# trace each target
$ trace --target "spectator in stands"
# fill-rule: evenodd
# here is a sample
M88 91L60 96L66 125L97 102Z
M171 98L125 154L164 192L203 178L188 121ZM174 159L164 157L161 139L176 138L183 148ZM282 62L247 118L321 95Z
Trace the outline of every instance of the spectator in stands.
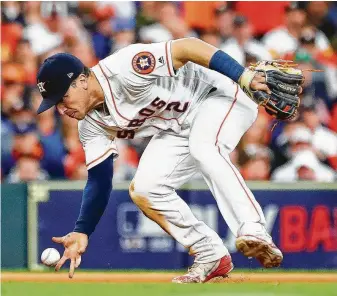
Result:
M73 150L68 151L68 153L63 160L65 175L68 179L73 180L86 180L87 178L87 171L85 163L85 155L82 146L76 146L76 148L71 149Z
M60 22L58 18L55 16L50 24L47 18L42 18L41 11L40 2L25 2L25 7L26 11L25 18L27 25L24 29L24 38L30 42L33 51L35 55L39 56L44 54L62 45L63 41L63 36L58 30L58 26Z
M3 20L7 23L18 22L18 23L22 22L23 18L23 16L21 8L21 3L18 1L6 1L2 2L1 3L1 8L2 20Z
M286 17L285 26L277 28L267 33L263 38L263 42L274 57L278 58L293 52L298 48L299 44L299 40L301 36L302 30L305 25L307 21L307 15L305 9L305 2L290 2L289 6L286 9ZM330 45L329 41L325 35L322 31L317 30L316 34L315 43L318 49L323 51L329 49Z
M115 14L115 12L111 6L108 5L109 9L105 9L101 7L94 7L94 15L96 19L94 26L95 27L92 36L92 41L95 54L98 59L103 59L108 56L111 52L113 44L113 28L111 23L112 19Z
M323 158L323 153L316 147L317 143L315 139L315 134L307 127L302 123L292 124L292 128L288 128L286 131L286 140L288 144L286 152L288 157L290 160L284 165L276 169L273 176L279 180L287 178L286 175L289 173L292 179L297 174L295 169L299 169L294 165L301 165L305 158L304 156L297 156L300 155L308 155L308 164L310 169L315 171L316 169L318 175L322 173L322 178L329 178L326 176L331 176L332 169L327 166L322 164L320 158ZM315 179L321 181L320 176L316 176ZM304 169L299 172L304 172L307 170ZM311 177L314 174L311 172Z
M227 2L222 5L216 8L215 11L216 27L218 30L222 40L222 43L226 41L231 37L232 37L233 31L233 25L235 14L231 2Z
M78 16L74 16L72 15L68 17L62 17L62 22L60 23L59 32L61 33L66 49L72 49L74 46L79 45L88 47L92 49L91 39L91 35L85 29L81 21ZM92 56L95 53L91 53Z
M57 119L55 115L55 111L52 109L37 117L37 125L39 137L42 146L44 151L44 156L41 161L41 165L49 174L53 178L64 178L65 174L64 167L62 161L66 155L66 151L63 140L60 130L57 125ZM33 101L35 105L33 110L36 110L40 102L40 96L38 91L34 91L33 96Z
M124 19L120 18L114 20L114 41L113 48L111 53L112 53L118 50L131 44L135 43L136 38L135 25L135 20L133 19Z
M63 18L62 24L60 28L64 41L65 50L70 53L74 55L83 61L89 68L97 64L98 60L95 55L95 52L91 41L92 37L85 29L80 19L76 16L72 16L67 18Z
M300 35L298 48L294 52L286 54L282 59L291 60L299 63L299 67L303 69L314 69L322 70L322 72L313 73L309 71L304 71L305 78L303 95L305 95L309 89L311 94L322 98L328 106L331 105L331 98L337 97L337 86L335 82L337 78L337 54L333 52L331 48L323 51L317 45L316 41L319 33L316 28L310 25L303 28Z
M301 31L299 39L299 47L308 52L314 60L315 60L319 63L337 65L337 59L330 46L329 42L323 34L315 27L311 25L305 25Z
M29 40L23 39L21 39L18 43L16 48L14 52L14 56L13 58L18 64L22 65L22 67L25 72L25 76L24 80L26 84L28 84L32 86L35 86L36 82L37 68L37 58L34 54L30 43Z
M61 118L52 110L36 117L34 111L39 102L35 89L36 69L43 60L57 52L70 52L84 61L86 65L93 66L100 59L133 42L153 42L196 35L190 28L197 29L200 38L220 48L225 41L236 45L236 54L240 53L243 64L271 57L263 54L260 46L249 48L248 44L258 44L253 38L253 28L259 36L279 24L284 15L280 11L286 2L263 4L240 2L214 2L204 3L158 2L154 1L138 2L125 1L85 2L40 2L32 1L20 2L1 2L2 23L1 62L2 75L1 88L1 174L5 181L11 169L10 181L53 178L84 179L87 173L77 131L77 122L67 118ZM247 179L264 180L277 167L286 163L294 165L297 154L307 152L309 165L290 171L294 179L317 179L317 169L322 161L337 170L336 134L337 130L337 55L329 46L334 42L337 49L337 3L327 2L291 2L285 12L286 24L267 33L262 40L277 54L273 57L285 57L296 61L302 69L323 69L322 73L305 72L306 78L301 102L304 109L299 120L292 122L280 122L271 134L272 118L261 110L255 122L231 155L231 159ZM116 164L116 179L123 180L132 178L140 157L149 139L142 141L134 139L122 143L123 152ZM263 20L253 11L259 11L259 5L274 8L273 16L267 13ZM308 127L311 134L311 143L306 140ZM201 21L194 15L195 11L205 18ZM274 153L266 152L268 144ZM292 135L300 127L300 135ZM297 158L296 164L301 163L301 158ZM296 137L302 140L293 141ZM283 53L291 53L287 57ZM195 179L202 178L196 175Z
M79 151L79 147L81 147L81 144L78 136L77 127L77 121L71 118L69 119L64 119L62 116L62 134L65 146L68 152L77 151Z
M313 151L309 150L301 150L293 156L291 160L284 165L276 169L272 175L272 181L279 182L294 182L302 180L308 181L327 182L334 182L336 179L336 175L334 171L329 167L321 163Z
M337 134L322 125L315 106L308 106L303 110L301 115L304 123L311 131L313 135L312 142L313 147L317 152L319 156L322 161L326 161L333 169L337 170Z
M335 1L306 1L306 9L309 23L317 28L322 31L335 46L335 51L337 48L337 5Z
M139 32L140 41L145 43L166 41L172 39L182 38L184 37L193 36L194 34L188 27L180 15L176 2L157 2L157 9L158 13L157 18L157 23L141 28Z
M233 37L230 37L226 42L222 44L221 49L230 55L235 59L242 65L246 66L247 62L246 56L247 54L256 58L257 61L262 60L270 60L272 59L271 55L265 47L259 42L253 38L253 29L251 24L246 17L239 15L234 17L233 26L234 28L232 33Z
M74 55L80 59L89 67L96 65L98 61L95 56L94 51L90 43L82 42L79 41L75 43L68 49L68 52Z
M103 1L101 2L105 4L109 3L113 8L115 12L115 15L117 19L122 19L130 21L135 19L137 11L136 10L136 2L134 1Z
M72 179L84 179L87 177L87 173L86 168L84 171L85 165L85 157L83 149L78 136L77 127L77 122L75 119L62 117L62 133L64 144L66 151L66 155L63 159L64 170L67 178Z
M4 11L2 11L1 35L1 62L8 62L13 60L13 54L18 43L22 38L22 34L23 28L21 24L17 23L9 23L9 21L4 14ZM1 2L1 6L3 3L5 2Z
M22 121L15 124L13 126L14 133L12 150L10 159L7 159L7 161L12 160L11 165L15 167L10 170L9 174L15 174L13 173L22 167L17 167L17 162L22 158L33 159L32 163L38 163L38 165L32 165L32 169L39 167L40 169L40 161L43 156L43 150L39 140L35 124L27 122ZM24 164L31 163L27 161L23 161ZM25 117L25 115L21 113L20 117ZM23 168L31 168L28 165ZM25 175L30 173L25 171ZM5 168L6 170L9 168Z
M201 30L200 33L199 38L204 41L214 46L219 48L221 45L221 37L218 32L219 31L215 30L210 29L208 30Z
M332 99L337 98L337 85L335 82L337 78L337 53L333 51L331 46L324 50L320 49L316 43L316 41L319 37L319 31L315 27L311 26L306 26L302 31L300 39L300 47L302 52L306 52L309 56L315 69L320 69L324 72L318 73L314 73L314 77L313 84L318 91L316 91L316 96L323 98L326 104L330 107Z
M241 167L241 173L245 180L257 180L262 181L269 180L271 168L272 151L268 147L261 145L250 144L245 147L244 151L247 157L247 159Z
M23 156L33 157L33 158L41 160L43 156L43 149L38 137L37 129L35 123L25 123L21 122L23 123L18 123L14 125L14 133L15 133L13 145L12 154L14 159L18 159Z
M24 68L21 64L13 62L2 64L2 88L1 92L2 104L1 108L3 116L10 116L11 112L15 110L20 110L30 102L25 102L24 97L27 90L25 85L26 73Z
M294 126L290 131L290 133L288 137L288 149L287 153L289 158L292 158L297 152L305 150L310 150L315 152L316 155L316 153L312 144L313 144L313 135L311 131L306 127L304 125L300 124L301 125Z
M10 172L7 178L7 182L10 183L16 183L32 181L39 181L48 180L49 176L47 172L42 169L41 169L39 160L33 157L32 157L23 156L18 159L16 164L15 166Z
M136 20L136 24L137 30L138 32L140 28L154 24L157 20L157 13L158 15L157 6L157 2L155 1L141 1L140 3L139 1L140 8L137 13Z
M286 11L285 26L280 27L273 30L267 33L263 38L263 42L274 58L278 58L290 52L290 53L295 51L298 45L298 40L300 36L301 31L306 21L306 14L304 9L296 2L291 2L287 8L286 6Z
M42 22L42 19L44 15L43 13L43 9L41 9L41 7L42 3L38 1L27 1L22 3L21 11L23 12L23 22L22 24L26 27L27 27L32 24Z
M1 150L2 162L1 160L2 171L5 175L13 165L14 160L12 158L11 153L13 142L14 133L13 128L13 124L16 119L19 118L19 112L24 109L28 109L30 104L30 93L29 88L25 85L26 73L23 66L21 64L13 62L2 63L2 76L1 99L1 137L2 141Z

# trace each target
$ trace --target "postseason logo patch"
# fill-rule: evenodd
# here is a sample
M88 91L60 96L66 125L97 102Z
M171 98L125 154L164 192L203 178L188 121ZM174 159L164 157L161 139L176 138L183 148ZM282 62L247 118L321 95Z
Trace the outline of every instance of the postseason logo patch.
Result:
M135 72L142 74L149 74L154 70L156 62L154 56L149 52L140 52L133 57L132 61L132 65Z

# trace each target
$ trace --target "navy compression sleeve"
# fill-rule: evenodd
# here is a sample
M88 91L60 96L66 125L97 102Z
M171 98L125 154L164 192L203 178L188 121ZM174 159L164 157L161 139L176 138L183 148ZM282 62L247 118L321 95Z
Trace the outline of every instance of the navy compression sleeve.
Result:
M100 219L103 214L108 202L112 188L113 166L113 156L110 156L105 160L88 171L88 179L85 187L83 193L81 208L80 213L75 225L74 232L86 233L89 237L94 230Z
M221 50L218 50L212 57L209 63L209 69L214 70L230 78L235 82L237 83L245 68L242 66L234 59L230 56Z

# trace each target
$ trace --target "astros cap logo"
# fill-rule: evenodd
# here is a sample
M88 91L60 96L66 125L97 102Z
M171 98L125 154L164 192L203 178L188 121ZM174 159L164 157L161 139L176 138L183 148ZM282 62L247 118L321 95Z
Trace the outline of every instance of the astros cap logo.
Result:
M46 89L44 87L45 82L39 82L37 85L39 89L40 93L46 92Z

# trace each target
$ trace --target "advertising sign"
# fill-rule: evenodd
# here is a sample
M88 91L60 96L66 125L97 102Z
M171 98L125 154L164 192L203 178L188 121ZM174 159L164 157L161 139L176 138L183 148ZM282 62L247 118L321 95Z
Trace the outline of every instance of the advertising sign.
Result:
M273 237L276 244L280 247L284 254L283 268L311 269L326 268L337 268L337 190L331 190L254 190L255 197L261 205L265 214L267 222L266 227ZM177 243L156 224L143 215L129 197L128 190L116 190L112 194L106 211L90 240L88 250L83 256L81 266L85 268L114 269L177 269L184 268L191 264L193 259L181 245ZM56 246L51 241L51 236L61 236L71 231L78 216L82 194L81 190L50 190L48 201L38 203L38 250L39 254L47 247ZM190 206L195 215L218 233L231 253L235 266L241 268L260 268L258 262L249 259L238 253L235 247L235 238L228 228L217 208L216 202L208 190L183 190L178 193Z

